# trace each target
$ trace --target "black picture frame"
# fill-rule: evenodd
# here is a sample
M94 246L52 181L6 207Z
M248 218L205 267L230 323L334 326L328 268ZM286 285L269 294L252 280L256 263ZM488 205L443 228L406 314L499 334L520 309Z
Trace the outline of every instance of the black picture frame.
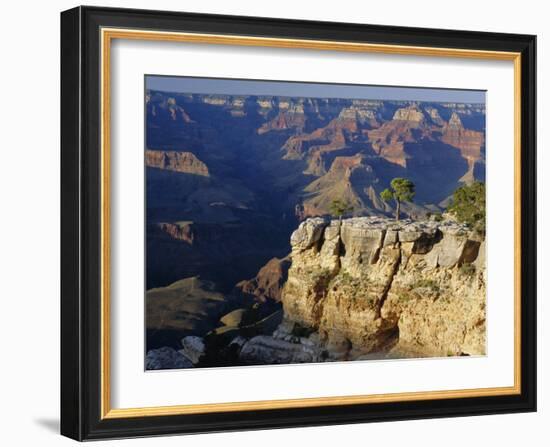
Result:
M276 19L90 7L78 7L61 13L61 346L61 434L80 440L306 426L536 411L536 77L536 36L525 35ZM514 395L310 407L160 416L102 418L101 401L101 224L100 143L101 127L100 56L101 50L100 29L104 27L313 40L322 40L507 52L521 53L521 307L521 392Z

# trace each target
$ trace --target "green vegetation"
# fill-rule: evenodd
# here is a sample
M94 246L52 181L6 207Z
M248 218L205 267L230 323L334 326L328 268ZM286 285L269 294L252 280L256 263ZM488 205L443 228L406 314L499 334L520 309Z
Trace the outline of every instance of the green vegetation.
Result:
M346 271L340 271L339 274L332 278L330 285L331 287L335 286L350 287L358 287L362 283L368 283L368 279L366 278L361 279L353 277L351 274Z
M399 221L401 202L412 202L415 194L415 186L413 182L408 179L404 178L395 178L390 183L391 187L384 190L379 194L381 198L384 202L388 202L394 199L397 205L396 210L396 220Z
M325 268L308 268L310 269L306 269L306 274L311 277L314 282L318 282L318 281L328 277L331 276L331 272L329 269Z
M343 216L348 213L353 211L353 206L349 203L340 199L336 199L331 202L329 209L330 213L335 217L338 217L339 222L341 222Z
M358 281L357 280L357 279L352 276L352 275L345 271L342 271L338 277L339 278L341 283L346 284L352 284Z
M427 288L435 292L439 292L440 288L439 284L435 281L431 279L421 279L417 281L412 285L412 289L421 288Z
M308 277L310 282L313 286L315 290L323 290L327 289L333 278L333 274L330 269L324 268L318 269L320 268L313 268L311 269L306 269L305 272Z
M446 210L459 221L464 223L483 234L485 233L486 205L486 201L485 184L481 182L475 182L469 185L465 185L457 189L453 194L451 203Z

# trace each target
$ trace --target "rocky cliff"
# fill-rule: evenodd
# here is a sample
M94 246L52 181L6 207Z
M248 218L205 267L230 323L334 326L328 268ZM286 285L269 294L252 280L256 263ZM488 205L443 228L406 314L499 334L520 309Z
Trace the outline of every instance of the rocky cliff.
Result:
M340 223L321 218L307 219L292 235L292 263L282 295L285 319L302 327L311 328L318 333L321 344L328 348L328 355L338 358L358 358L365 355L383 352L390 356L416 356L481 355L485 353L485 276L484 241L465 227L453 222L397 222L379 217L349 218ZM340 348L331 353L331 346Z
M463 125L462 121L457 113L453 112L449 122L443 126L442 135L442 141L460 150L461 156L467 160L468 164L468 170L461 179L463 182L472 182L475 178L474 169L475 163L482 159L482 149L484 142L484 133L478 131L465 129Z
M179 368L181 358L174 352L165 353L162 347L183 348L179 352L191 367L360 360L386 358L485 355L485 243L483 238L463 225L449 221L397 221L378 217L359 217L340 221L323 218L311 218L302 222L291 238L292 252L287 258L270 260L253 279L239 282L230 294L219 293L211 282L190 278L147 292L147 327L150 334L151 368ZM181 343L166 343L175 335L182 337Z
M165 151L159 150L147 150L145 153L145 163L147 167L162 169L182 173L204 176L209 177L209 172L207 166L192 153L188 152Z

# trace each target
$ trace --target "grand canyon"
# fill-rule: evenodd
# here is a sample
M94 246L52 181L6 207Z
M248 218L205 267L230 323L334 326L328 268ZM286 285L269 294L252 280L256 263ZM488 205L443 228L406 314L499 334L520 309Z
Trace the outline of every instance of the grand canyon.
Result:
M147 90L145 97L146 146L145 150L146 200L146 369L234 366L334 361L485 355L485 235L445 212L458 187L485 181L485 103L209 94ZM396 178L407 178L415 184L415 200L402 202L400 220L394 219L395 204L381 199L381 193ZM337 218L330 209L335 200L348 204L347 212Z

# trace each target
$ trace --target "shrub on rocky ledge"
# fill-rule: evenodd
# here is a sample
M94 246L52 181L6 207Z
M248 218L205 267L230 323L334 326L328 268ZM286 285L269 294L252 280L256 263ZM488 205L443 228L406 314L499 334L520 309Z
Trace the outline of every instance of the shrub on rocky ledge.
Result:
M472 184L462 186L454 192L451 203L447 209L448 212L460 222L463 222L473 229L481 233L485 234L486 204L486 193L485 184L481 182L473 182Z
M426 288L432 290L430 291L438 292L440 291L440 287L437 283L437 282L431 279L421 279L417 281L412 285L412 289L421 288Z

